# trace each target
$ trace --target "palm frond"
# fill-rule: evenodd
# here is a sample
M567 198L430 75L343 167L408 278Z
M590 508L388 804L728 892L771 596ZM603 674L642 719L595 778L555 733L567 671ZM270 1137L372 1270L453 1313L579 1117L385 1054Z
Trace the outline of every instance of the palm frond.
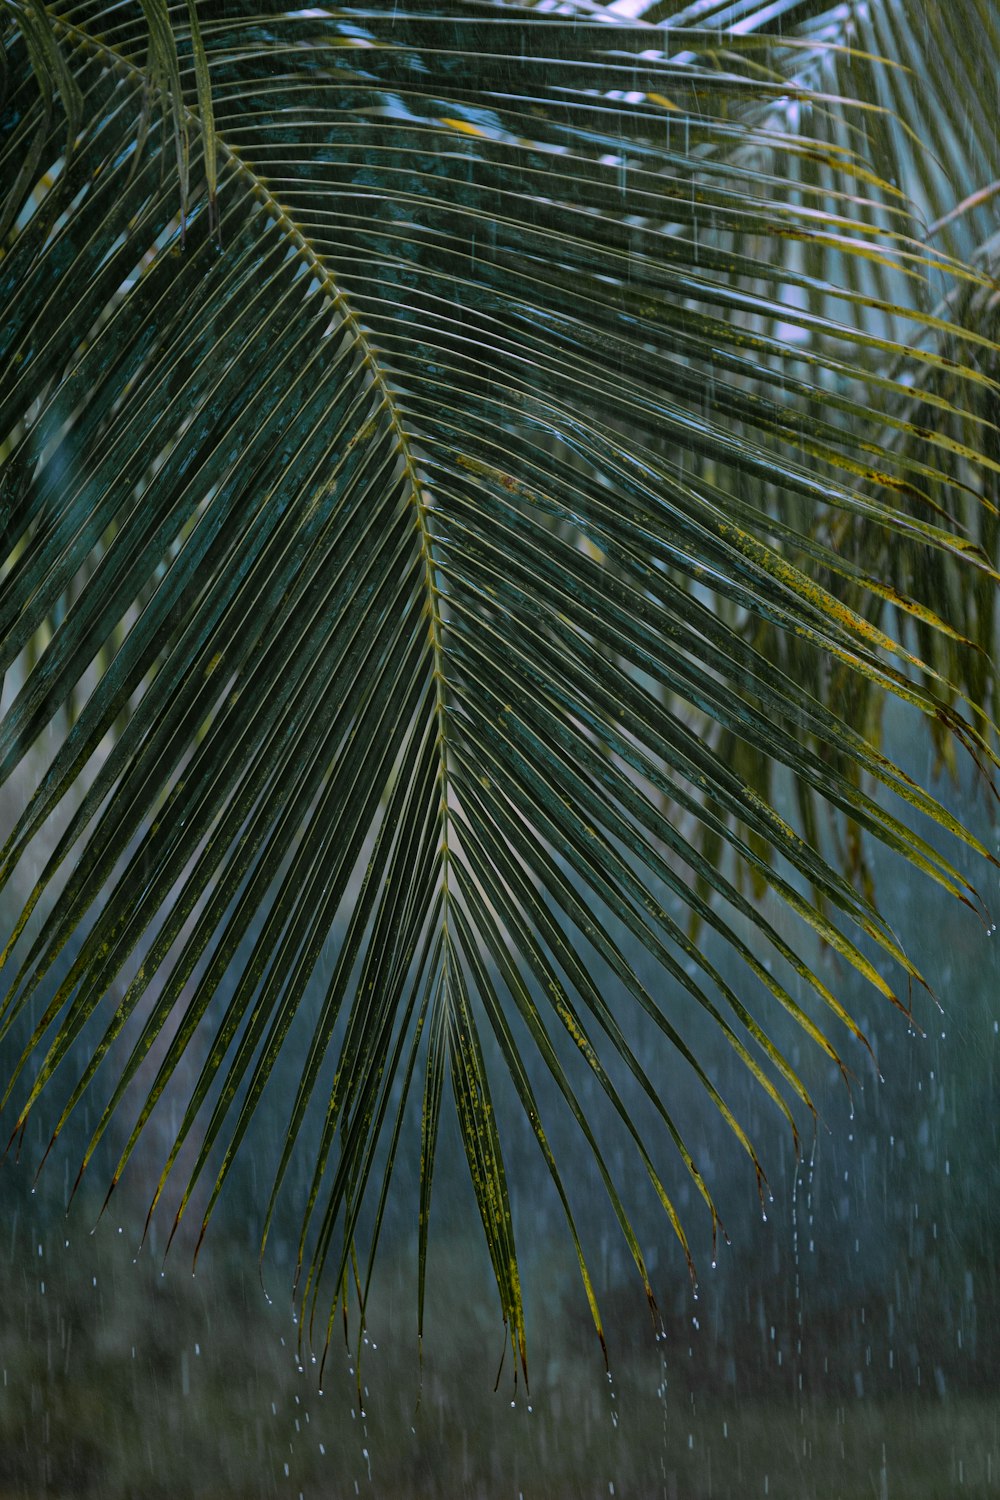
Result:
M310 1016L266 1224L317 1099L323 1116L299 1243L307 1299L345 1287L363 1222L373 1258L410 1093L424 1076L418 1259L424 1283L434 1155L444 1094L450 1086L512 1347L527 1375L522 1292L490 1058L506 1068L564 1207L598 1333L602 1327L570 1200L541 1118L540 1069L581 1128L652 1302L644 1257L566 1061L565 1041L621 1120L690 1261L661 1146L640 1134L616 1080L624 1071L652 1103L680 1171L717 1214L663 1085L638 1056L619 1001L652 1019L759 1173L753 1142L675 1024L683 996L707 1015L792 1125L809 1091L769 1034L769 1007L784 1007L842 1070L839 1035L860 1030L804 954L812 930L888 999L917 975L869 893L850 883L813 830L813 806L829 807L972 905L976 891L912 816L990 859L988 852L844 714L847 682L941 727L988 771L997 764L978 645L927 585L939 569L984 600L997 585L993 508L980 492L996 472L994 335L961 316L961 298L992 294L989 268L924 239L882 144L900 120L895 68L866 33L830 45L813 6L781 6L781 35L746 23L750 6L688 7L676 28L480 4L295 11L149 5L8 6L10 89L1 138L4 533L0 628L9 695L0 729L0 776L7 779L74 695L82 699L2 850L2 879L30 867L43 829L61 829L12 929L4 1030L38 1007L13 1079L16 1133L63 1063L69 1081L52 1140L103 1075L108 1093L83 1166L134 1089L140 1106L113 1178L118 1181L155 1106L195 1058L186 1106L153 1203L189 1139L197 1154L174 1226L207 1172L207 1220L298 1019ZM732 984L694 933L704 925L742 962L745 984ZM905 548L916 564L907 584L881 578L870 558ZM801 796L798 830L770 791L775 766ZM307 994L332 933L338 947L318 1005ZM657 985L642 979L626 941L655 960ZM170 129L151 128L157 96Z

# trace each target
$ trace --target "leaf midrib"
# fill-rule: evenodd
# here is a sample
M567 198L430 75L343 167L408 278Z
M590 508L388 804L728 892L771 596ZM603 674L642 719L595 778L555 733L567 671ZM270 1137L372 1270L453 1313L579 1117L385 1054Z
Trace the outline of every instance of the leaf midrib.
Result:
M311 269L333 305L354 332L365 365L382 397L382 406L395 433L412 500L427 597L428 637L433 664L437 726L440 843L444 924L447 928L450 860L448 794L449 787L445 658L433 533L429 525L423 491L394 392L364 324L336 280L326 260L262 176L216 126L215 141L228 163L251 183L255 200L262 205ZM152 83L146 70L132 58L84 28L48 10L52 25L92 52L104 56L148 86ZM201 130L199 113L183 99L180 107L186 121Z

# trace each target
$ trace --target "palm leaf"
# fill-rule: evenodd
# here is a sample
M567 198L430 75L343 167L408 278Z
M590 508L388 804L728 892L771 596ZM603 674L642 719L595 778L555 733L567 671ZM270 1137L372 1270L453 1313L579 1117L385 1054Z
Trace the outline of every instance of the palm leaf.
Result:
M847 681L940 727L987 769L997 764L975 647L919 585L941 569L983 599L996 587L994 547L959 524L993 472L994 336L963 320L964 301L993 286L982 265L925 243L879 142L901 116L874 38L827 39L818 6L790 6L782 36L750 23L750 6L668 8L676 28L473 3L276 13L148 3L138 7L8 5L9 92L0 141L4 553L0 621L8 699L0 730L0 776L8 779L51 725L62 728L1 854L4 881L31 867L42 836L58 829L3 954L10 976L3 1027L33 1017L12 1081L17 1132L61 1065L68 1080L52 1141L102 1074L108 1093L82 1165L133 1092L139 1108L113 1177L116 1183L159 1099L187 1075L186 1106L153 1205L189 1138L198 1145L174 1227L207 1171L205 1225L298 1020L309 1018L266 1224L317 1099L324 1105L298 1251L313 1309L324 1271L337 1305L365 1225L370 1249L362 1306L411 1091L424 1079L418 1252L422 1310L433 1165L443 1098L450 1085L511 1345L527 1375L523 1302L492 1065L506 1069L566 1212L596 1327L602 1327L570 1200L541 1118L545 1074L583 1133L652 1303L644 1256L578 1092L589 1073L619 1116L690 1261L661 1148L638 1131L615 1077L623 1071L651 1100L678 1166L717 1215L660 1078L643 1066L619 1000L651 1018L761 1173L753 1141L674 1023L681 996L703 1010L792 1125L809 1091L770 1035L772 1006L784 1007L842 1070L839 1035L862 1033L806 957L811 930L889 999L916 975L868 891L849 882L815 832L814 807L830 808L970 904L979 899L953 860L914 827L914 813L988 859L987 850L878 748L842 711ZM881 579L871 557L901 548L924 563L911 587ZM696 935L706 924L743 964L744 983L728 981ZM799 793L801 831L776 807L774 767ZM317 1005L308 990L333 933L338 946ZM652 955L658 984L642 980L630 951ZM843 90L822 72L850 66Z
M1000 170L994 121L996 100L983 93L983 60L997 58L1000 38L993 7L981 0L926 17L896 0L873 6L853 3L832 7L796 0L781 9L782 25L796 27L785 43L799 48L798 72L827 96L878 100L888 112L871 144L888 182L906 185L914 233L924 242L959 258L977 273L974 281L934 275L917 300L925 309L984 338L969 357L981 372L995 380L993 309L996 275L992 211ZM995 642L994 590L988 582L971 586L944 556L931 561L923 547L881 528L847 528L831 516L822 524L835 553L816 560L848 581L848 597L874 621L909 614L921 655L973 702L995 716L995 675L990 661ZM919 488L899 491L898 503L913 514L937 514L952 532L975 540L989 557L997 554L995 491L996 405L988 386L968 386L944 367L930 368L909 360L892 367L893 374L920 388L892 403L881 440L918 480ZM870 256L844 257L834 237L818 237L802 251L804 268L826 284L849 285L858 295L852 318L861 325L874 301L903 338L898 306L912 306L915 293L901 285L898 272ZM810 188L833 184L828 155L852 144L852 120L842 108L807 109L792 99L778 106L783 127L807 130L824 142L824 150L800 155L793 174ZM772 7L710 7L701 24L738 25L749 30L778 19ZM851 690L857 720L876 736L881 716L881 698L860 683ZM954 740L940 723L931 729L940 760L955 768ZM945 354L952 352L949 338L930 325L916 337ZM784 641L772 634L763 647L791 671ZM772 796L768 763L755 766L755 784L762 795ZM852 844L849 858L867 880L862 844ZM942 480L935 455L947 443L953 456ZM821 809L803 809L814 826Z

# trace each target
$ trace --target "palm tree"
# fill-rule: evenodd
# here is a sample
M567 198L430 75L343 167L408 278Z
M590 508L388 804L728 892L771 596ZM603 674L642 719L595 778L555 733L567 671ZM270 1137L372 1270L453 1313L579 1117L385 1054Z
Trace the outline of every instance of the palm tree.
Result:
M753 1143L675 1023L681 998L707 1015L795 1132L814 1103L772 1035L778 1006L846 1073L838 1034L864 1038L807 953L810 932L904 1009L916 972L876 902L864 850L875 839L962 902L980 898L933 832L992 857L880 744L887 703L993 776L997 433L994 102L999 26L990 0L925 11L896 0L752 0L517 6L474 0L275 11L251 3L6 0L7 88L0 143L4 570L0 591L5 693L0 762L5 780L44 737L45 762L2 850L2 879L35 871L8 944L4 1032L30 1013L30 1035L8 1087L15 1136L63 1062L53 1142L101 1075L108 1093L80 1172L127 1096L138 1104L112 1189L162 1095L185 1076L184 1109L152 1206L187 1141L195 1155L173 1224L208 1169L205 1225L290 1034L300 1054L263 1235L315 1098L321 1113L298 1253L313 1311L322 1278L337 1306L362 1232L361 1314L410 1096L422 1093L418 1246L421 1324L433 1167L446 1086L450 1086L511 1344L527 1374L521 1283L493 1090L505 1068L562 1202L598 1335L601 1317L544 1116L551 1092L578 1122L653 1305L644 1256L578 1088L589 1072L628 1132L689 1261L660 1146L639 1132L621 1078L646 1094L715 1224L717 1212L662 1087L637 1050L631 1020L644 1012L698 1080L759 1175ZM733 984L711 958L706 930L731 949L745 977Z

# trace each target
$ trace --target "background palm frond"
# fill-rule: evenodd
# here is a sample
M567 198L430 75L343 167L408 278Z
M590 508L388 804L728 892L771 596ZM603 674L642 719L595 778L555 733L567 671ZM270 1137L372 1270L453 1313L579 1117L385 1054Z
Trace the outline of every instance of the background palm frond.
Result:
M867 148L890 184L905 187L915 238L977 268L979 285L934 271L922 289L902 285L898 270L871 256L845 257L833 239L802 247L802 267L827 286L849 284L859 295L850 316L862 327L874 302L902 341L911 336L945 356L945 364L933 368L907 359L889 367L903 385L915 387L892 402L881 438L919 479L919 489L900 491L897 504L915 514L937 514L954 533L975 540L989 557L997 557L995 468L982 466L981 455L996 460L997 401L990 382L965 388L948 373L948 358L959 354L949 327L956 324L983 336L983 343L960 357L994 381L997 370L994 348L996 192L1000 175L995 122L998 102L993 74L981 61L996 56L1000 39L993 7L978 0L931 15L891 0L883 4L792 4L781 11L784 26L794 22L799 74L830 99L876 100L884 111L866 120ZM822 522L843 576L858 567L868 589L875 578L884 588L881 601L851 585L848 597L871 618L889 624L905 609L921 655L970 699L995 717L995 605L992 585L969 587L967 575L946 557L930 558L922 546L878 528L849 527L829 515ZM813 133L829 152L853 145L858 122L836 104L803 110L795 99L779 105L782 122ZM855 716L871 737L879 734L882 706L878 695L859 682L850 689ZM833 183L824 153L801 156L795 170L810 186ZM769 7L744 7L741 19L722 7L716 21L752 27L776 20ZM917 304L944 321L907 335L898 310ZM954 741L943 724L930 726L939 759L955 770ZM944 485L935 473L934 449L948 443L952 454ZM770 765L760 762L756 784L763 795L770 795ZM863 843L852 843L850 857L867 880ZM771 635L764 648L785 652L785 641ZM820 814L818 806L802 812L813 825ZM914 594L932 618L913 606ZM937 622L946 619L954 629L942 631Z
M968 313L995 293L989 258L922 231L904 171L925 159L884 34L899 14L874 7L777 6L774 36L744 6L671 8L680 28L477 4L261 14L253 7L80 5L9 7L9 93L1 137L4 503L0 775L7 779L69 702L79 703L3 848L3 879L31 865L43 829L61 828L10 936L5 1030L32 1016L15 1079L17 1131L61 1064L69 1082L53 1139L101 1076L107 1093L84 1166L135 1082L140 1109L114 1174L117 1181L156 1103L181 1079L186 1105L153 1203L188 1140L196 1152L176 1220L207 1173L206 1222L291 1031L305 1019L302 1057L264 1227L303 1136L316 1153L298 1250L313 1311L322 1273L340 1293L362 1231L373 1257L410 1092L424 1092L418 1256L424 1281L435 1143L450 1086L511 1343L526 1372L524 1317L493 1070L507 1071L563 1201L598 1333L601 1322L567 1191L544 1132L539 1065L581 1127L652 1302L647 1266L574 1080L589 1071L620 1118L688 1255L660 1152L634 1125L621 1079L645 1091L679 1163L717 1216L661 1077L649 1076L624 1012L646 1013L699 1082L761 1175L753 1143L684 1037L683 1007L708 1014L792 1125L809 1091L768 1033L768 1007L783 1006L840 1067L838 1031L861 1035L794 937L808 926L889 999L915 974L864 884L850 883L817 830L816 807L830 808L972 903L969 881L914 825L913 813L990 856L878 748L875 710L891 698L994 767L987 660L995 583L995 341ZM728 943L746 975L734 986L696 938L706 924ZM655 983L627 957L633 939L655 960Z

